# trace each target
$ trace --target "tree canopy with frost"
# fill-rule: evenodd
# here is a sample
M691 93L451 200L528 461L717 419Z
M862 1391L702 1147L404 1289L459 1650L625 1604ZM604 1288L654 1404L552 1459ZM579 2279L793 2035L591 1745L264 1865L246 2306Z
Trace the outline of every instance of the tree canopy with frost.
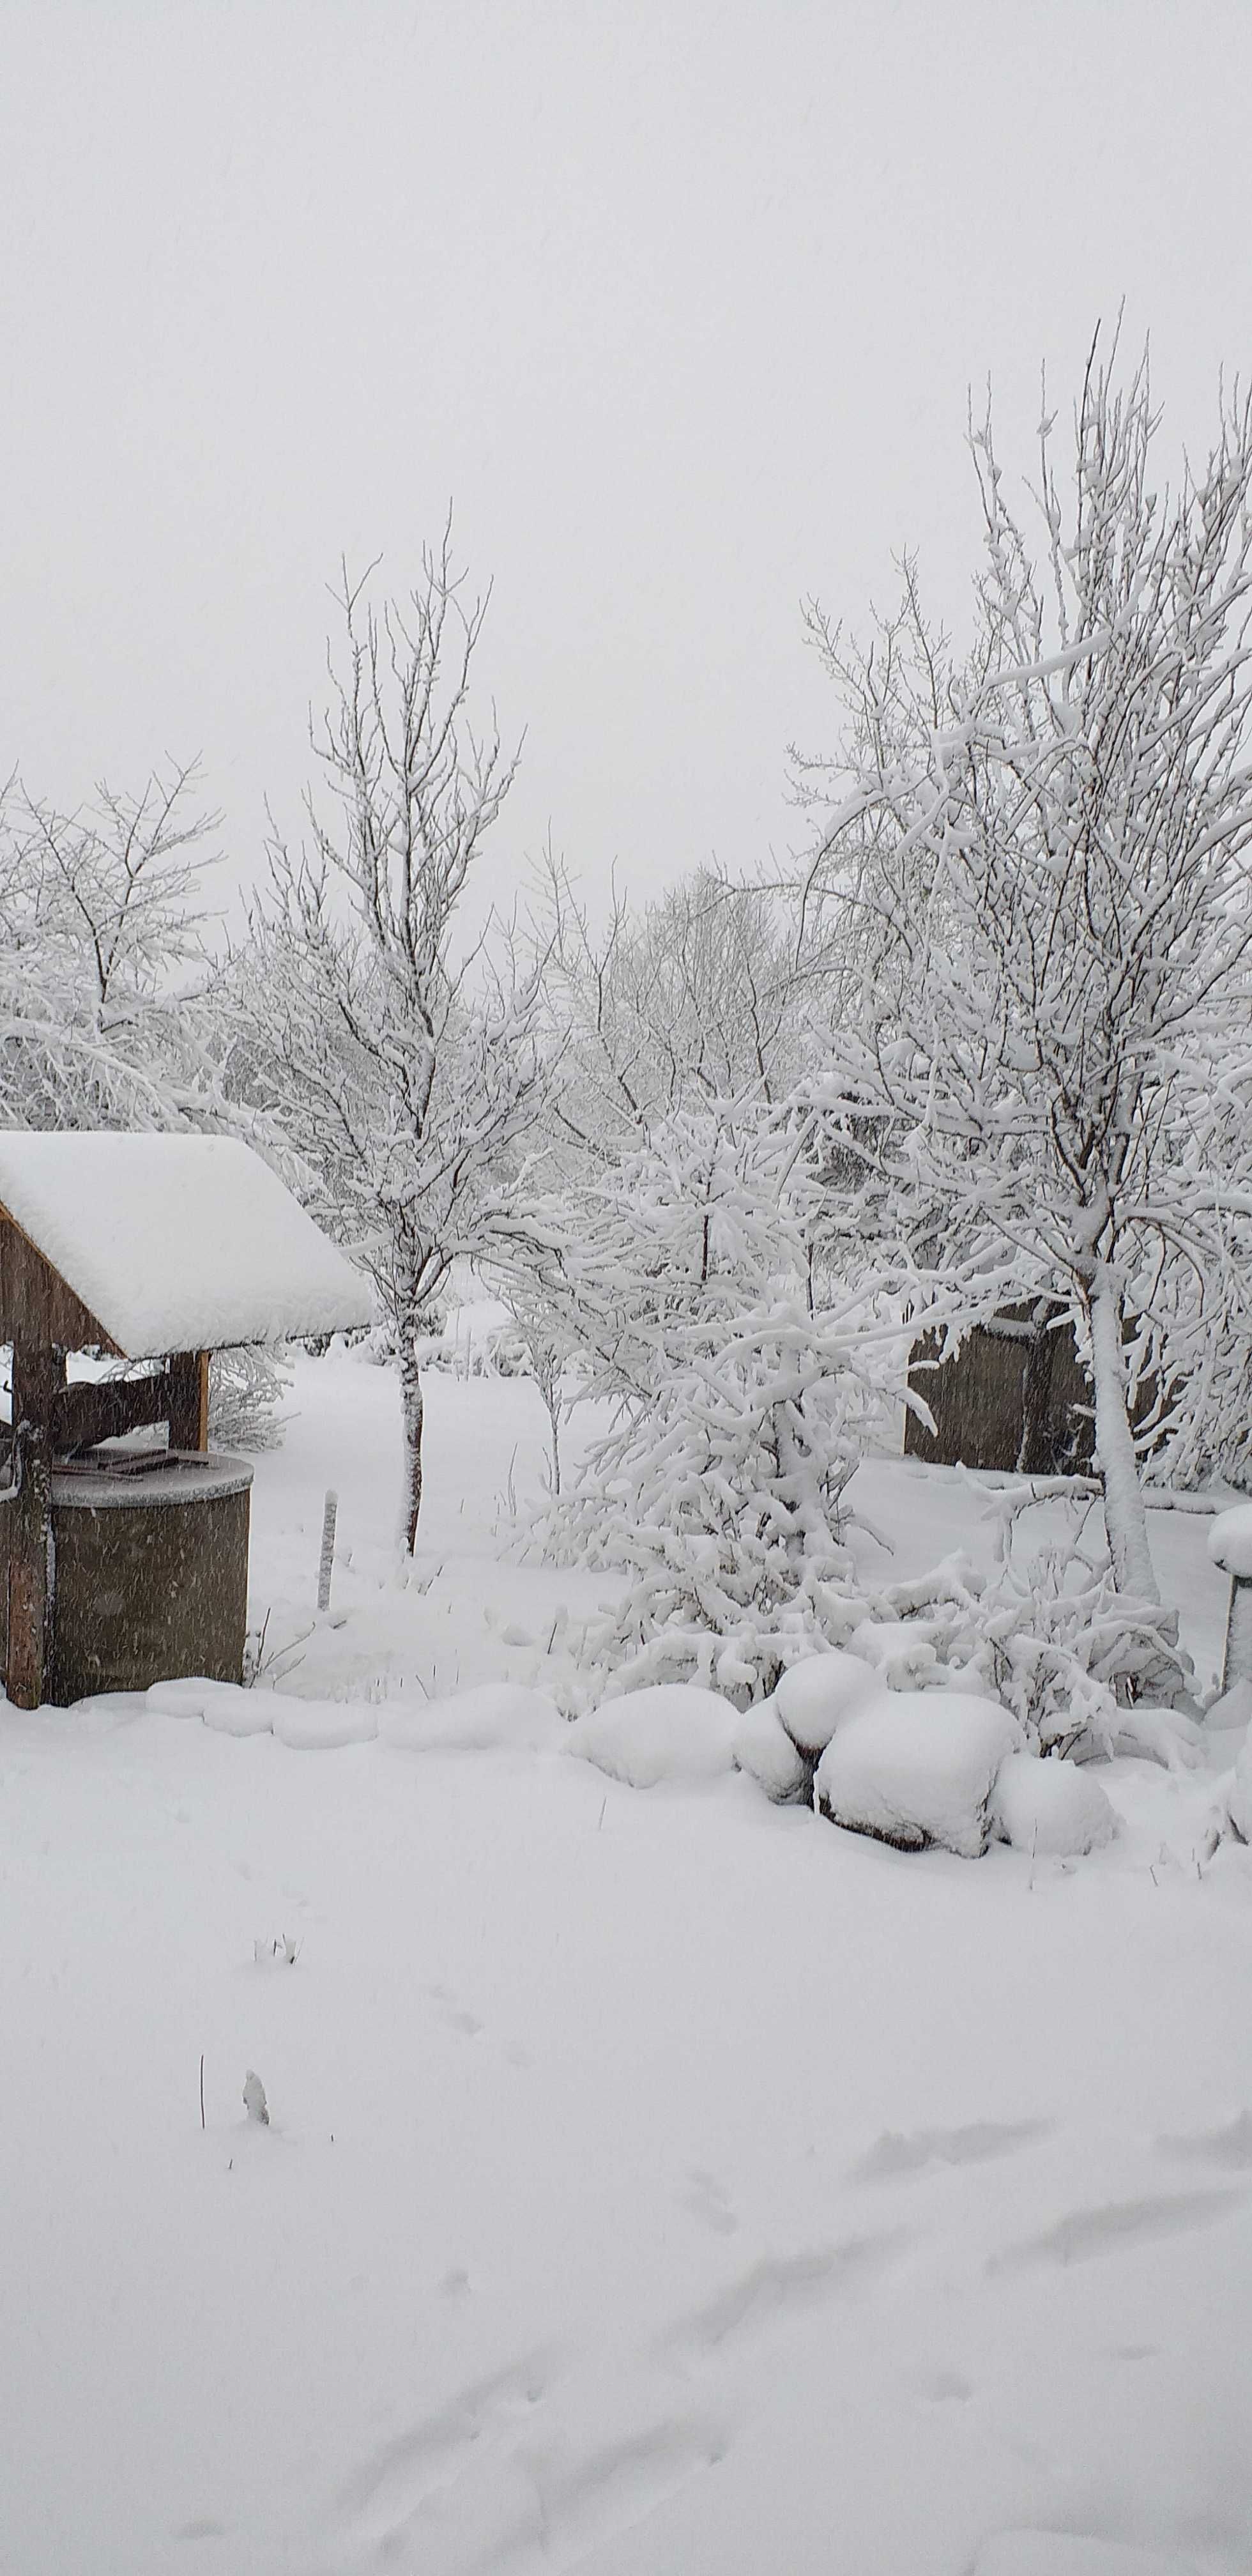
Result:
M1252 1311L1252 921L1247 870L1252 824L1249 702L1252 691L1252 414L1245 399L1225 400L1209 456L1165 488L1146 360L1122 384L1093 354L1075 412L1072 466L1060 469L1053 420L1041 423L1035 543L1010 504L988 424L971 435L985 522L972 651L962 657L926 625L910 565L902 608L864 652L848 648L815 609L811 629L842 692L849 722L837 781L806 780L828 805L804 893L810 912L843 920L843 978L827 1062L812 1091L843 1188L847 1240L873 1241L924 1312L968 1323L1006 1300L1047 1297L1074 1318L1092 1374L1096 1449L1112 1563L1120 1589L1156 1601L1136 1443L1204 1439L1215 1385L1246 1374ZM1160 1391L1150 1421L1136 1423L1136 1389L1151 1371Z
M463 899L515 773L516 756L504 753L493 715L480 733L470 717L471 670L488 598L469 599L452 562L450 522L439 549L424 554L420 582L406 601L371 605L366 583L345 584L339 597L341 658L331 660L332 706L311 734L326 793L307 797L308 838L297 852L277 838L271 847L269 888L256 907L245 981L254 1021L251 1075L315 1177L319 1209L370 1270L395 1337L402 1393L405 1454L402 1538L413 1549L422 1494L422 1391L416 1344L455 1259L487 1252L510 1217L498 1194L535 1109L544 1064L535 973L514 974L507 940L495 952L462 936Z
M770 1686L781 1665L823 1632L841 1582L850 1574L843 1489L858 1460L857 1433L874 1407L868 1344L843 1298L833 1302L821 1280L822 1193L805 1156L803 1131L756 1096L675 1111L588 1188L553 1308L580 1360L587 1391L612 1401L616 1415L549 1516L547 1539L557 1555L624 1567L632 1577L623 1603L593 1647L636 1681L693 1676L748 1691Z
M11 782L0 810L0 1115L7 1125L36 1128L108 1126L158 1130L241 1124L223 1093L217 967L204 936L209 916L201 885L218 816L195 807L195 765L156 772L138 796L100 786L93 805L68 814Z

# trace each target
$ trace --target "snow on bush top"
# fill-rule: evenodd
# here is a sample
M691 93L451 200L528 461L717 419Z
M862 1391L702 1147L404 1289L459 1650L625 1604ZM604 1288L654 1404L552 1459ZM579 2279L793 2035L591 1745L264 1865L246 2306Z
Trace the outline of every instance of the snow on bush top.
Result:
M835 1822L913 1850L935 1843L965 1857L981 1857L990 1836L989 1800L1004 1757L1022 1745L1021 1729L1009 1713L996 1703L963 1692L886 1692L857 1708L840 1723L817 1768L816 1785L821 1805Z
M800 1659L781 1674L773 1696L777 1716L794 1744L804 1753L817 1757L825 1750L841 1718L861 1701L882 1689L879 1675L863 1657L836 1650Z
M212 1349L356 1327L372 1320L372 1300L366 1283L255 1153L236 1140L184 1135L25 1132L0 1134L0 1203L128 1358L153 1357L180 1350Z
M738 1714L732 1704L715 1693L695 1684L660 1684L610 1698L569 1725L566 1734L567 1750L588 1760L613 1777L635 1788L649 1788L663 1781L686 1781L712 1777L734 1769Z
M1116 1830L1116 1816L1100 1784L1067 1758L1042 1758L1027 1751L1010 1752L1001 1764L992 1795L990 1813L995 1832L1009 1844L1033 1854L1057 1857L1081 1856L1112 1841Z
M1209 1555L1217 1565L1237 1578L1246 1579L1252 1577L1252 1505L1240 1505L1220 1514L1214 1520L1208 1538Z

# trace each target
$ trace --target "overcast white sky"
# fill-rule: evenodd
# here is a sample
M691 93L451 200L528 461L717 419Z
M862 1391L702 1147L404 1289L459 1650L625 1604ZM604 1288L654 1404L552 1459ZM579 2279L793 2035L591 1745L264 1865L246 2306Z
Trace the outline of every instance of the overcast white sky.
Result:
M528 729L523 772L494 842L498 892L547 834L596 888L612 866L641 894L711 853L737 870L792 842L785 745L829 739L834 711L800 634L799 599L809 589L854 626L890 591L892 551L917 546L936 602L951 607L976 528L963 434L967 385L994 376L1002 444L1028 465L1041 358L1068 399L1095 322L1125 298L1130 341L1151 330L1156 388L1178 433L1197 438L1213 414L1218 366L1248 372L1252 314L1249 0L474 0L7 0L2 26L3 612L0 622L0 773L18 761L31 790L72 801L97 777L137 784L158 755L200 753L238 873L256 865L266 797L295 820L337 560L382 554L391 586L403 588L452 496L462 556L496 591L481 663L507 730Z

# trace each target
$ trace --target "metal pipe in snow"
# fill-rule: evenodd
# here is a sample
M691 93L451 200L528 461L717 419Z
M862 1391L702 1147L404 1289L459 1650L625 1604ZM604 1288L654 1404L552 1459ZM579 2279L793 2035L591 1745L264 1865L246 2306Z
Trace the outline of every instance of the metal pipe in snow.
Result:
M328 1489L325 1498L318 1575L317 1604L319 1613L329 1608L337 1509L337 1493Z

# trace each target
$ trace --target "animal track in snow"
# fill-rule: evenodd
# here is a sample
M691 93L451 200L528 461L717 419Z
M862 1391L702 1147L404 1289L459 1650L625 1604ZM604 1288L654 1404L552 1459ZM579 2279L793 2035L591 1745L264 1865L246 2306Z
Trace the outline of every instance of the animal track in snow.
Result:
M737 2232L739 2222L731 2206L726 2188L716 2177L703 2168L693 2167L688 2171L683 2189L676 2196L680 2205L698 2218L714 2232L725 2236Z
M664 2422L616 2440L570 2464L550 2462L527 2448L518 2453L534 2481L541 2512L542 2545L559 2569L574 2569L591 2548L634 2530L694 2476L710 2469L725 2455L722 2435L712 2429Z
M980 2122L953 2129L921 2131L910 2134L884 2132L853 2168L850 2179L863 2182L882 2182L910 2176L938 2163L953 2166L994 2160L1015 2154L1049 2133L1055 2124L1045 2120L1033 2119L1015 2123Z
M476 2016L461 2005L458 1998L443 1984L425 1984L422 1990L436 2005L445 2027L467 2037L481 2036L484 2026Z
M961 2373L943 2368L921 2376L915 2383L918 2394L932 2402L968 2402L974 2395L974 2385Z
M366 2540L384 2541L402 2528L431 2496L454 2482L485 2435L524 2417L543 2395L548 2365L545 2356L538 2354L462 2391L443 2409L393 2438L352 2476L340 2492L339 2510Z
M464 2391L442 2410L384 2446L347 2484L339 2499L339 2519L349 2527L353 2567L389 2564L423 2570L423 2576L502 2576L520 2555L529 2569L538 2551L553 2570L573 2570L596 2545L631 2532L692 2477L716 2464L726 2445L719 2428L667 2419L581 2442L544 2407L546 2359L540 2356Z
M1224 2169L1245 2170L1252 2168L1252 2115L1245 2110L1229 2124L1210 2131L1181 2136L1162 2136L1156 2140L1158 2151L1174 2159L1207 2163Z
M662 2348L697 2354L715 2351L743 2331L760 2332L779 2318L859 2291L883 2274L906 2239L906 2231L894 2230L786 2257L764 2257L702 2307L692 2312L662 2339Z
M1086 2261L1152 2239L1164 2238L1212 2224L1240 2203L1244 2195L1232 2190L1213 2190L1143 2199L1074 2211L1035 2238L1021 2241L989 2259L986 2269L991 2274L1049 2263L1063 2266Z

